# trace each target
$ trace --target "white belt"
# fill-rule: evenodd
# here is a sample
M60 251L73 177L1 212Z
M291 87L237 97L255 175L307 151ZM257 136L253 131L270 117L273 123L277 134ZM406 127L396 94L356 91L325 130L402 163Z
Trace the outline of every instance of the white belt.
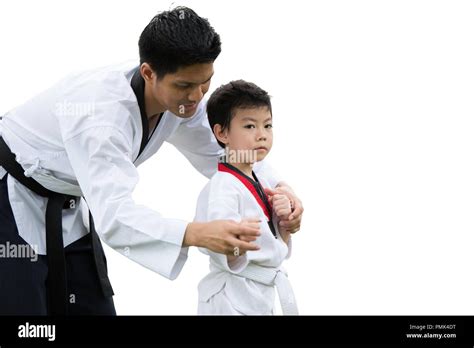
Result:
M287 277L287 273L282 269L259 266L255 264L249 263L245 269L238 273L231 273L234 275L242 277L270 286L276 286L280 300L283 315L299 315L296 301L292 287Z

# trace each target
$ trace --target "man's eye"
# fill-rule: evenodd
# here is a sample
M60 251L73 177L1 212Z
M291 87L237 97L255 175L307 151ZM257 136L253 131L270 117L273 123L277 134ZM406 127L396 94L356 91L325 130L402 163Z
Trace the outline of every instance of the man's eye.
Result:
M186 89L190 87L190 85L177 85L177 87L182 89Z

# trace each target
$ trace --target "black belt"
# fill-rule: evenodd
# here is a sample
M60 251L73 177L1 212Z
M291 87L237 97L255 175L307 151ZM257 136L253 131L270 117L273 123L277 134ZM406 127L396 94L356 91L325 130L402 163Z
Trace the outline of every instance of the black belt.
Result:
M0 138L0 165L13 177L22 184L35 193L48 199L45 218L46 236L46 247L48 267L47 287L48 291L49 310L49 314L56 315L67 315L68 301L65 254L64 251L62 227L62 209L72 208L80 197L76 197L63 194L52 191L45 188L32 178L24 176L24 170L16 160L14 155L9 148L1 136ZM111 297L114 293L108 278L105 261L102 257L103 253L101 243L95 228L91 213L89 211L89 224L91 235L91 242L95 265L104 297Z

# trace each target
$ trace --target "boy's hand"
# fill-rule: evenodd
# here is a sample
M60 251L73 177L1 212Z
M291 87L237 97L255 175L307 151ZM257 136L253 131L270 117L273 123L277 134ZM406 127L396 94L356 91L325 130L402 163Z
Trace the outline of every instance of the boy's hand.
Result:
M276 194L282 194L287 196L293 204L292 212L288 218L289 219L282 219L279 224L280 228L284 228L291 233L294 233L300 230L302 216L304 209L301 201L295 194L291 188L286 184L282 182L274 190L272 189L265 188L265 191L271 201L273 196Z
M275 213L280 220L288 220L289 217L292 212L292 205L289 199L286 195L277 193L273 195L271 200L273 205L273 209Z

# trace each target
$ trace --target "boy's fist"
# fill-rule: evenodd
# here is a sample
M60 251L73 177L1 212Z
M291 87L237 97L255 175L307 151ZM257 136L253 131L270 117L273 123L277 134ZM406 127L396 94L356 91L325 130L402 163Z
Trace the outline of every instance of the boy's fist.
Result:
M280 220L287 220L292 211L292 207L290 199L285 195L283 194L276 194L272 196L273 210Z

